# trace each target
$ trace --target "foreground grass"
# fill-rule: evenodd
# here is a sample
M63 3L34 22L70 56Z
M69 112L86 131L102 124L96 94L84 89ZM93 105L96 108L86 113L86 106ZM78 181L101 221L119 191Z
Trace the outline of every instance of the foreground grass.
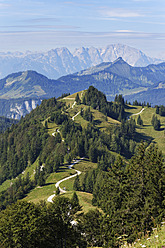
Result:
M147 236L141 239L134 242L134 244L130 245L125 243L125 244L120 247L123 248L139 248L143 247L150 248L164 248L165 246L165 224L164 222L161 228L154 228L151 236Z

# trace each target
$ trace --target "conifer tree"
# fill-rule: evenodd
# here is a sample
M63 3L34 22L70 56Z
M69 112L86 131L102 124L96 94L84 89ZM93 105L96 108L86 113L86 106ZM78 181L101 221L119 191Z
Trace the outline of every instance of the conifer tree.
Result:
M81 191L80 180L79 181L79 177L78 174L75 178L73 186L73 190L77 191Z
M71 200L72 208L73 210L72 211L76 212L82 210L82 206L80 206L79 200L77 195L76 192L74 192L72 197Z
M45 183L45 175L44 171L40 171L39 175L38 184L39 186L43 186Z
M77 93L75 100L78 105L82 102L81 101L79 97L79 94Z
M47 129L48 128L48 124L46 120L45 122L45 128Z
M142 120L140 115L138 115L137 122L138 125L143 126L143 120Z
M160 122L160 120L156 117L158 116L153 115L151 121L151 123L155 130L159 130L161 125Z
M60 194L60 190L58 186L57 188L56 191L55 195L56 193L56 196Z

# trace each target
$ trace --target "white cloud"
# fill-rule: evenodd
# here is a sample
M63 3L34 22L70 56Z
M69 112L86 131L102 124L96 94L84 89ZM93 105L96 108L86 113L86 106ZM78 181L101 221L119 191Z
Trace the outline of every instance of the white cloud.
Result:
M124 18L139 17L143 16L142 14L134 11L122 8L108 8L102 7L100 11L101 13L104 17L113 18L115 17L120 18Z
M136 31L128 30L116 30L117 33L134 33Z

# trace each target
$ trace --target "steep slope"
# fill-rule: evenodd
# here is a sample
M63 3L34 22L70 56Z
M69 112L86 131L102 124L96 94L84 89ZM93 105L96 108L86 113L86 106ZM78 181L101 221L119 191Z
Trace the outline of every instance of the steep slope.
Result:
M21 71L30 70L34 70L50 78L54 78L55 79L62 76L82 70L86 69L92 66L94 66L103 62L110 62L115 60L119 57L121 57L128 63L133 66L146 66L152 63L160 63L162 60L154 59L148 57L142 52L134 48L125 45L119 44L113 44L115 45L110 45L104 48L94 48L96 47L84 48L85 47L77 48L72 54L66 47L53 49L49 51L45 52L29 52L23 53L18 52L12 53L11 52L5 53L0 53L0 77L2 78L11 73Z

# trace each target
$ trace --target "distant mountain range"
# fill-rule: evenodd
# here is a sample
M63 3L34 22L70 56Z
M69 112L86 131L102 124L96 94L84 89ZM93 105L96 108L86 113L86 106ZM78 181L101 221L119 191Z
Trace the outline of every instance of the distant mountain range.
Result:
M49 78L56 79L62 76L80 71L104 62L111 62L115 60L119 57L121 57L129 64L133 66L140 66L140 67L162 62L161 60L151 58L147 56L141 51L131 47L125 45L119 44L113 44L115 45L110 45L104 48L99 49L94 47L86 48L82 47L77 49L72 53L66 48L59 48L53 49L47 52L30 52L22 53L18 52L12 53L11 52L5 53L0 53L0 79L12 73L21 71L32 70L36 71L48 77Z
M65 93L69 93L71 94L86 89L91 85L92 85L106 94L108 100L113 100L116 94L123 94L126 99L133 102L136 98L139 101L145 101L150 103L153 105L165 103L165 62L156 65L152 64L145 67L134 67L126 63L121 57L113 62L105 62L90 68L76 73L61 77L57 80L52 80L34 71L25 71L11 74L0 80L0 114L8 117L19 118L29 112L36 107L37 104L40 104L43 99L53 97L58 97Z

